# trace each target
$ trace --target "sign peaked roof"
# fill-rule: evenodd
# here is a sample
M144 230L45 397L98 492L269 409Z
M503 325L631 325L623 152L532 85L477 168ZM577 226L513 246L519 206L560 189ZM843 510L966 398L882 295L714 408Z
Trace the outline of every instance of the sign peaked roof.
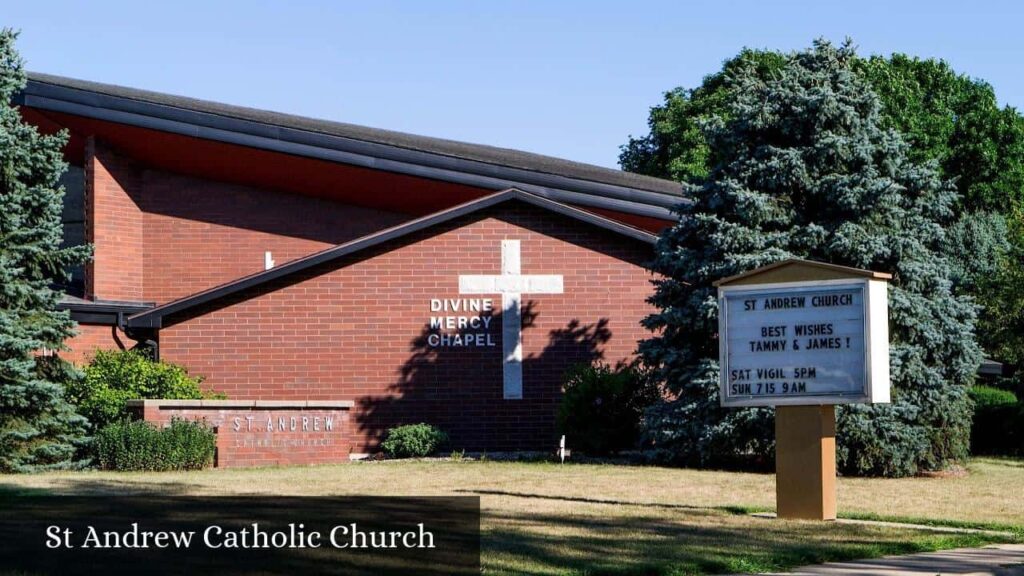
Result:
M797 259L787 259L742 273L724 278L713 283L714 286L725 286L735 284L747 284L761 282L767 283L792 281L793 277L808 271L813 272L816 278L822 279L827 278L841 279L848 278L863 278L883 280L888 280L892 278L891 274L873 271L816 261Z

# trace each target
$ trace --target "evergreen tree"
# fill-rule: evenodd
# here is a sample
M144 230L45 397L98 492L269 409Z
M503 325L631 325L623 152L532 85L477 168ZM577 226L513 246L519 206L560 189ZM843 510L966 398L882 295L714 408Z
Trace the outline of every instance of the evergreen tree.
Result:
M1024 208L1024 116L1011 106L1000 107L991 84L955 71L946 62L896 54L853 59L852 68L880 97L882 127L899 130L909 145L908 158L913 162L937 161L940 178L954 180L961 198L953 207L958 219L953 236L944 250L958 268L954 291L973 296L983 305L976 334L987 353L1000 361L1021 364L1020 346L1007 347L1007 337L1016 333L1019 322L1007 297L1024 292L1024 277L1013 272L1020 260L1006 260L1024 246L1024 231L1018 226L1007 226L1007 218ZM648 135L632 139L621 149L620 162L625 170L692 183L700 182L719 159L715 157L700 129L701 122L714 116L728 118L736 84L727 80L739 69L752 67L759 78L768 82L786 65L787 57L779 51L744 49L692 90L677 88L665 94L663 103L650 109ZM1005 263L999 271L991 269L998 263Z
M970 423L968 389L981 357L973 335L977 308L970 299L952 294L952 267L941 251L957 195L953 184L940 178L933 164L917 164L908 159L908 147L896 131L884 127L879 98L855 72L856 52L849 42L840 47L818 40L812 49L791 55L766 79L755 62L742 63L724 80L732 97L726 105L727 113L703 123L703 135L714 163L702 183L687 185L688 202L679 208L681 221L661 235L653 268L662 276L650 301L660 310L644 321L656 335L640 345L645 361L657 368L672 397L647 411L647 438L664 456L693 465L720 465L773 457L773 412L769 409L724 409L719 406L716 280L787 258L802 258L892 273L890 312L892 405L839 407L839 461L842 470L861 474L908 475L919 469L937 469L966 456Z
M1024 204L1007 219L1012 241L1006 255L996 262L988 279L991 288L983 293L984 297L981 301L987 316L1000 319L992 327L992 332L986 335L986 340L992 346L988 349L997 359L1018 366L1015 376L1018 392L1024 392L1024 265Z
M0 31L0 471L22 471L73 466L76 449L82 438L85 422L65 400L62 380L73 375L70 366L56 357L41 355L43 351L61 349L65 340L73 335L74 325L67 311L56 311L61 294L51 286L64 276L66 267L81 262L89 255L86 248L61 249L61 212L63 193L57 182L66 168L61 156L66 134L46 136L22 121L19 112L9 104L16 93L25 87L26 77L22 63L13 45L18 34L7 29Z

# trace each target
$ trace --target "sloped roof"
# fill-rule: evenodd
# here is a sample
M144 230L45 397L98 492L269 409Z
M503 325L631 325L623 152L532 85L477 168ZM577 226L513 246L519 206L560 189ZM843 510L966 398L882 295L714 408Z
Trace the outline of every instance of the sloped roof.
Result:
M680 183L513 149L435 138L243 107L185 97L39 73L30 73L28 85L18 98L18 103L29 107L288 153L496 189L515 187L562 201L575 201L572 195L607 199L601 207L672 220L671 208L682 200Z
M125 321L128 328L161 328L163 317L199 306L228 296L370 248L433 226L507 202L518 201L555 213L652 245L657 237L645 231L563 204L515 189L509 189L357 239L252 275L179 299L132 316Z

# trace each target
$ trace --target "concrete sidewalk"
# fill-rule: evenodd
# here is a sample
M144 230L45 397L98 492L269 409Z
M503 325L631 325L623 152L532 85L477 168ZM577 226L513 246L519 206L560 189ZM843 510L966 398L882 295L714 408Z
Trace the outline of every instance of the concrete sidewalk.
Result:
M930 553L886 557L870 560L831 563L798 568L786 574L793 576L916 576L959 575L1024 576L1024 544L1005 544L978 548L963 548Z

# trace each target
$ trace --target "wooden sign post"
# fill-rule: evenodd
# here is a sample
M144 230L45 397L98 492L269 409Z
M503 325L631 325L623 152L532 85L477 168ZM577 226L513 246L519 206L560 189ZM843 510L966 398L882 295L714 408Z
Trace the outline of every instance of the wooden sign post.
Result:
M889 363L887 286L888 274L802 260L788 260L716 282L719 291L720 395L723 407L775 406L776 412L776 480L777 512L779 518L832 520L836 518L835 404L889 402Z
M776 479L777 513L779 518L834 520L836 516L835 410L833 405L821 406L780 406L776 408Z

